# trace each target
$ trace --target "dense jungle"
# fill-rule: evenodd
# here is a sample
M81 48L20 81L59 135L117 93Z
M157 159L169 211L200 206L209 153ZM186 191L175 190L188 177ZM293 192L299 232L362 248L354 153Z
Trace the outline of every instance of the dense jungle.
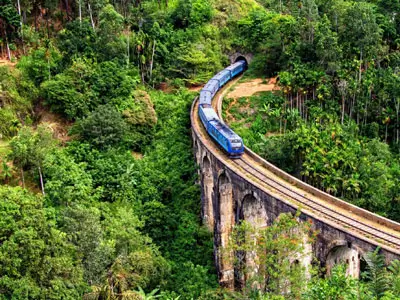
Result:
M307 224L300 224L295 216L283 215L269 228L258 230L245 223L235 227L230 250L247 251L251 245L242 238L248 233L262 236L264 247L256 250L265 267L240 290L232 291L219 287L214 263L213 234L202 224L197 170L192 151L189 110L199 88L218 71L229 64L228 54L238 50L255 56L242 80L277 77L279 90L225 101L225 110L230 109L229 123L250 148L286 171L319 188L354 204L400 222L400 0L394 0L76 0L0 0L0 299L330 299L400 299L400 263L396 260L387 267L378 250L366 255L366 266L359 280L346 276L346 267L338 264L328 277L315 263L309 278L304 277L302 266L291 266L287 257L303 250L300 235L287 234L294 229L308 231ZM251 283L263 281L262 288Z

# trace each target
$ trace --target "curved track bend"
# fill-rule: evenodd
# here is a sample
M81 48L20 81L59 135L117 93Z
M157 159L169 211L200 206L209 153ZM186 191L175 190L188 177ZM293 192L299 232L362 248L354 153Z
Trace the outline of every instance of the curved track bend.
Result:
M300 209L304 213L331 226L367 242L380 247L392 253L400 255L400 224L352 205L325 193L293 177L266 161L246 147L244 155L239 159L230 159L213 141L204 129L198 116L197 97L191 108L191 120L193 131L206 149L228 169L250 182L255 186L266 192L275 198L286 203L296 209ZM214 98L213 106L221 118L223 96L227 91L238 79L230 83Z

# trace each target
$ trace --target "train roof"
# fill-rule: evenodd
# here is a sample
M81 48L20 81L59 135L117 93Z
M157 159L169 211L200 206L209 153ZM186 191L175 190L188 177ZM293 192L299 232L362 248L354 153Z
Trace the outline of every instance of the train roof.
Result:
M219 85L219 82L217 80L213 79L209 80L203 88L202 91L213 91L213 89L212 89L216 84Z
M240 138L234 131L224 124L218 119L219 120L210 121L211 124L227 138L231 140L232 139L240 139Z
M239 66L245 63L243 62L245 61L239 61L229 66L224 70L228 70L231 71L233 70Z
M226 70L223 70L221 71L215 75L212 79L218 80L222 78L228 74L230 73L230 72Z
M205 116L207 120L215 120L213 119L219 120L219 118L218 116L212 107L210 107L202 106L202 109Z

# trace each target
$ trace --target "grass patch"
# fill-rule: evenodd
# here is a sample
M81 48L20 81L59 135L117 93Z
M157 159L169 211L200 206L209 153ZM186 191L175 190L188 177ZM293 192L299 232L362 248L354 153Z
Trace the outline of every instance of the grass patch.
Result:
M5 160L7 156L10 152L11 150L8 141L0 140L0 160Z

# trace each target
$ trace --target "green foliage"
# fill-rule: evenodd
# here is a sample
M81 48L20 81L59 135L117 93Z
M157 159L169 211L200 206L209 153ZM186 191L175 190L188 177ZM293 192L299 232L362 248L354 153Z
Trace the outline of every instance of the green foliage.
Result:
M309 288L305 294L303 295L303 299L308 299L312 300L325 299L331 300L338 299L350 300L351 299L369 299L361 294L359 284L357 280L350 277L346 275L346 266L342 265L337 265L331 270L331 274L325 278L313 278L313 280L309 282Z
M238 279L243 278L247 278L243 292L248 297L256 297L256 295L267 295L271 297L285 295L289 298L298 298L305 290L305 269L300 262L308 255L305 248L311 241L309 236L310 223L298 221L298 216L293 216L290 214L281 214L273 223L272 225L261 229L245 221L235 227L231 237L230 244L222 255L234 257L228 253L236 253L235 264L238 269L239 274Z
M99 105L110 104L122 109L131 106L133 91L138 81L135 74L132 74L130 70L120 68L118 64L110 61L98 64L88 59L76 59L70 67L62 73L57 75L52 79L47 81L42 84L42 92L47 104L53 111L61 113L70 119L73 119L85 117Z
M67 23L64 29L58 34L57 44L63 56L63 61L65 65L69 65L76 57L83 56L89 58L93 58L97 56L96 51L97 37L88 19L84 19L82 23L77 20Z
M57 229L51 212L44 209L42 205L42 199L18 188L0 187L1 202L0 207L0 285L4 298L23 299L69 299L75 299L80 297L85 289L85 285L82 279L82 268L77 259L75 247L67 242L66 235Z
M234 44L249 51L256 49L258 53L262 53L264 59L260 63L261 57L257 54L255 63L257 66L252 67L250 64L250 70L254 68L256 73L267 69L267 74L272 74L281 68L286 66L291 50L292 44L298 36L297 26L298 27L296 19L292 16L288 15L283 15L276 13L257 9L252 11L244 18L238 21L236 25L238 34Z
M387 272L385 266L385 261L383 256L378 254L379 248L373 252L370 252L365 255L365 259L367 264L367 270L364 275L368 285L375 299L381 298L384 294L388 287L387 276Z
M0 3L0 12L1 28L0 32L1 40L9 41L11 42L17 36L17 32L20 26L19 22L20 18L16 9L12 1L13 0L2 0Z
M75 205L71 207L67 207L62 211L61 220L61 230L67 234L69 241L75 245L82 262L84 273L84 278L86 282L96 285L101 284L104 273L107 268L111 263L114 255L114 249L105 241L103 239L102 225L100 221L101 214L100 210L94 207L87 208Z
M184 299L197 299L203 294L207 293L212 288L216 288L216 276L210 276L209 271L207 268L199 265L195 265L191 262L186 262L180 266L174 265L172 272L171 280L166 288L171 291L174 291L173 295L178 295ZM164 297L168 294L164 292Z
M104 149L121 145L125 136L127 133L128 127L121 115L115 108L109 105L102 105L104 106L99 106L86 118L78 121L73 128L73 133L79 134L79 139L88 143L99 149Z
M137 162L134 159L129 151L118 151L110 149L112 150L105 152L92 151L88 153L88 157L84 160L89 164L86 169L91 176L95 188L101 189L101 199L107 201L118 201L135 203L137 199L137 193L136 188L139 178Z
M50 42L45 47L41 47L37 49L31 51L30 55L22 57L18 63L17 66L23 73L26 76L34 83L36 87L39 87L41 83L47 80L50 80L53 74L57 72L58 63L61 58L61 56L57 49L52 46Z
M391 153L387 145L375 139L371 140L360 139L357 135L357 128L353 126L342 126L334 123L325 125L315 124L306 125L301 123L296 130L283 136L278 136L267 138L262 137L254 147L261 154L269 160L295 175L323 190L343 198L367 209L383 214L389 214L396 219L392 202L397 190L395 177L399 168L399 163Z
M179 0L177 5L175 9L171 14L171 21L175 27L180 28L186 28L190 26L198 26L211 20L213 15L213 9L209 1L189 0L190 1Z
M114 296L119 294L127 293L139 287L148 288L154 288L169 272L169 264L160 254L157 248L151 244L151 240L139 231L143 225L132 209L119 204L118 206L103 205L99 208L86 208L82 206L74 206L64 209L62 216L62 228L68 235L71 242L76 246L83 263L85 279L97 287L94 293L101 297L108 295Z
M99 100L91 87L91 83L94 73L95 73L93 64L90 61L78 59L73 64L71 67L62 73L57 75L52 79L45 82L41 86L43 95L47 105L49 105L54 112L62 113L67 117L71 119L85 116L99 104Z
M47 198L52 205L57 206L61 205L66 206L76 203L85 202L89 202L97 199L97 192L93 187L92 177L84 171L85 163L76 163L70 155L69 156L65 150L57 150L48 154L44 162L45 186Z
M22 179L25 188L24 177L24 170L30 170L33 166L38 170L40 186L44 196L45 193L43 182L43 178L42 169L48 152L52 151L55 146L55 142L52 137L52 134L48 128L42 125L35 131L28 127L24 127L19 130L18 135L13 138L10 142L11 153L8 156L21 171Z
M28 81L25 81L22 77L21 73L17 70L12 70L6 67L0 67L0 104L2 108L0 111L0 133L4 139L14 136L23 122L30 123L31 104L31 100L36 96L37 92L36 88Z

